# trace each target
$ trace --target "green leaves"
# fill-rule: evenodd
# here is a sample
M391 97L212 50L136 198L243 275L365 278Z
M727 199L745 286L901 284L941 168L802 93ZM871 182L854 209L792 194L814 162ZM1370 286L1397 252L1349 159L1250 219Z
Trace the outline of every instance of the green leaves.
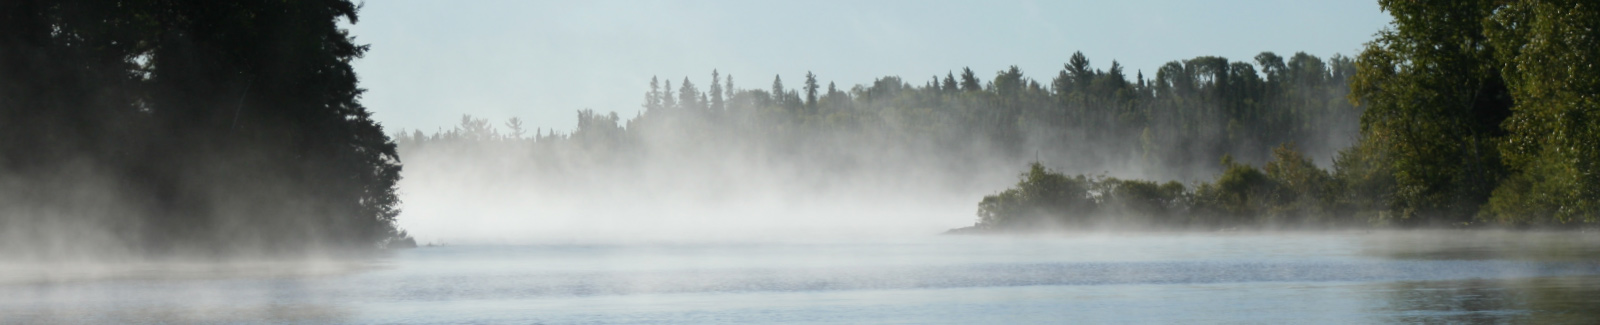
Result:
M1585 1L1380 1L1381 5L1395 16L1395 28L1382 32L1360 57L1350 99L1369 106L1362 120L1363 148L1395 179L1389 208L1401 219L1466 223L1474 214L1479 221L1515 226L1600 222L1600 139L1596 95L1600 89L1600 8Z
M1148 181L1059 174L1035 162L1014 187L983 198L978 204L978 228L993 230L1031 230L1043 227L1092 228L1145 228L1292 227L1342 225L1358 224L1362 221L1350 218L1352 211L1341 198L1344 190L1331 174L1317 167L1289 143L1274 149L1274 159L1261 169L1234 161L1231 156L1224 156L1221 163L1227 168L1210 183L1201 183L1191 191L1178 182L1159 183Z
M1600 171L1600 81L1600 5L1582 1L1517 1L1506 4L1483 22L1483 28L1495 50L1494 55L1502 63L1497 66L1516 102L1511 117L1503 124L1508 133L1499 147L1515 174L1494 195L1481 215L1488 220L1517 225L1541 225L1600 222Z
M1490 1L1380 1L1381 5L1395 17L1394 28L1381 32L1357 59L1357 70L1351 81L1350 101L1367 107L1361 119L1362 145L1377 153L1374 157L1391 172L1395 181L1392 201L1387 203L1402 224L1467 222L1504 172L1494 147L1500 124L1510 104L1498 76L1485 67L1494 64L1489 44L1485 44L1479 23L1493 8Z
M1084 176L1069 177L1049 170L1039 163L1032 163L1028 172L1021 175L1019 181L1015 187L994 195L984 197L980 202L978 212L980 228L991 229L1009 228L1058 227L1073 225L1082 226L1088 213L1093 212L1096 204L1089 192L1092 182Z

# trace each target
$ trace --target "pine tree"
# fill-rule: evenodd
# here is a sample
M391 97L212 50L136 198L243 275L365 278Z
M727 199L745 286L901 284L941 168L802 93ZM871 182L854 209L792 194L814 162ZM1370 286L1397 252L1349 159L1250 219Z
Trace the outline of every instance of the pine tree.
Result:
M947 71L947 75L944 80L943 83L942 91L948 93L954 93L958 91L958 86L954 78L953 73Z
M771 91L771 99L774 105L781 106L785 106L784 99L785 89L782 83L781 76L775 75Z
M709 110L713 112L720 112L724 110L724 91L721 85L720 78L717 70L713 70L710 87L710 103Z
M963 91L981 91L982 87L974 72L969 68L963 68L963 73L961 76L961 87Z
M817 98L819 86L814 74L808 71L806 75L804 86L805 95L804 100L804 104L809 112L815 112L817 105Z
M656 76L652 76L649 87L651 88L647 94L646 92L646 100L644 105L643 105L647 112L650 111L659 111L662 107L661 94L658 80Z
M658 94L661 107L670 111L679 106L674 97L670 80L664 83L663 91Z
M678 105L685 111L698 111L704 107L699 100L700 93L697 87L685 77L678 92L679 100Z

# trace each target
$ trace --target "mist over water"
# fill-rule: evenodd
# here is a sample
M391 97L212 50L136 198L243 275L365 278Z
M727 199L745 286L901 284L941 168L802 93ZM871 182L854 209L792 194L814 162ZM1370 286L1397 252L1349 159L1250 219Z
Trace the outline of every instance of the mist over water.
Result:
M409 55L453 74L358 73L352 64L372 50L351 33L364 4L336 0L311 2L0 1L0 323L440 323L694 323L1577 323L1600 319L1600 162L1600 124L1592 124L1600 70L1595 68L1600 9L1557 2L1378 2L1394 19L1354 56L1262 51L1230 58L1195 52L1147 70L1067 50L1047 70L991 69L992 60L1030 49L1006 42L1069 44L1073 38L1030 2L1014 24L1046 33L995 33L995 23L939 16L958 11L841 7L854 24L792 10L737 13L744 5L695 4L648 14L675 17L640 34L625 28L591 35L644 34L653 41L627 41L633 37L582 37L636 63L616 64L601 54L575 61L535 55L520 60L584 67L588 75L627 73L634 84L597 85L563 72L541 71L534 78L458 78L475 73L516 74L528 65ZM419 129L385 129L376 112L483 112L451 101L493 106L580 84L588 90L556 95L608 104L643 94L637 108L576 109L576 124L466 116ZM723 67L744 71L873 66L927 39L963 48L885 66L951 65L915 74L843 80L813 72L740 77L715 68L700 76L644 76L645 70ZM368 87L418 81L478 88L477 98L453 99L451 86L416 93L441 98L391 111L362 103ZM450 35L429 49L475 54L500 51L475 42L558 47L572 36L515 38L416 24L417 30ZM1168 29L1178 20L1132 15L1089 30L1122 42L1181 47L1179 43L1108 27ZM558 28L591 29L629 13L597 7L548 5ZM857 31L810 29L848 40L856 32L875 45L805 41L788 28L751 28L796 17ZM862 21L889 27L909 13L938 25L883 34ZM1264 43L1270 33L1227 33L1192 25L1203 34ZM1258 15L1273 6L1208 6L1238 11L1192 17ZM718 63L716 58L772 51L790 54ZM704 19L706 26L684 26L680 19L732 14L740 19ZM838 51L833 63L787 56ZM503 9L516 6L451 3L449 7ZM523 109L564 109L522 99ZM938 58L963 57L981 70ZM539 15L510 9L518 21ZM764 42L741 42L747 31Z
M388 258L321 264L206 266L165 264L103 276L65 279L5 278L0 281L0 311L8 322L37 323L125 322L142 323L231 322L388 323L531 322L554 323L810 323L819 322L1018 323L1057 322L1067 318L1089 322L1314 323L1430 322L1557 322L1581 320L1598 305L1589 297L1600 292L1600 242L1554 233L1435 232L1357 232L1189 234L1092 234L1009 237L931 236L912 238L814 242L627 244L453 245L402 251Z
M972 225L975 198L1016 179L1012 168L974 168L993 172L955 177L946 169L887 155L856 161L854 166L825 168L824 160L799 154L800 161L778 160L791 155L717 151L676 154L646 154L585 165L589 161L568 162L566 157L553 163L537 159L545 148L519 142L464 150L434 147L402 147L407 165L399 196L408 203L399 224L423 242L462 243L619 243L863 239L882 237L929 236L951 228ZM656 152L694 148L666 148Z

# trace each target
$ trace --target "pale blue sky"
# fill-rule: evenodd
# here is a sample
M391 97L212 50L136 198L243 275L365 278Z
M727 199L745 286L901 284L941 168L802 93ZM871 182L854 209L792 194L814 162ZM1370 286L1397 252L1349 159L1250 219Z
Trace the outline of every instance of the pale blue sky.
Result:
M1263 50L1286 55L1301 51L1326 58L1337 53L1352 56L1390 20L1373 1L982 1L462 1L376 0L367 2L352 30L358 42L373 45L367 57L355 63L363 87L370 89L363 100L389 131L420 128L427 132L454 125L464 113L500 121L513 116L524 118L529 126L570 130L575 124L575 110L586 108L634 116L652 75L672 80L675 87L686 77L705 90L712 68L733 75L738 88L769 88L774 75L782 75L789 88L797 87L807 70L844 88L894 74L918 85L935 74L970 66L986 82L999 70L1017 64L1026 75L1047 84L1074 50L1084 52L1096 68L1105 69L1114 58L1128 68L1130 78L1137 69L1153 76L1153 69L1168 61L1212 54L1246 62Z

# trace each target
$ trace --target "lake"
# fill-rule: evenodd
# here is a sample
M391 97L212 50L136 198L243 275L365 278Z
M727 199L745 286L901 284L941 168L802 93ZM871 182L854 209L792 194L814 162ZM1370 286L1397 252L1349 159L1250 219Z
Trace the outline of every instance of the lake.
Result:
M1586 232L1382 231L1358 232L1068 234L1044 236L919 236L861 240L795 240L610 244L458 245L419 248L361 261L284 263L91 264L11 265L0 267L0 323L486 323L601 324L624 323L1211 323L1543 323L1600 320L1600 240Z

